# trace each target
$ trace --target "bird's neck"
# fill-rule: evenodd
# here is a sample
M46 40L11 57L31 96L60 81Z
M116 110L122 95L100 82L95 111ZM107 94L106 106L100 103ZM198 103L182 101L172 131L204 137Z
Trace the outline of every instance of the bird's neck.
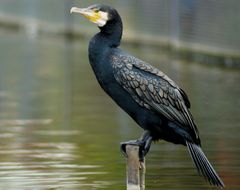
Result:
M103 73L101 72L107 72L106 70L107 62L108 64L106 56L107 57L112 48L116 48L120 45L122 34L122 22L120 16L119 17L115 17L115 19L107 23L104 27L100 27L100 32L94 36L91 40L89 44L89 59L92 67L95 73L99 78Z
M111 48L115 48L119 46L121 41L123 27L122 26L122 22L120 17L116 17L118 18L113 20L112 21L107 23L104 27L100 27L100 32L95 35L91 40L89 44L89 56L91 64L95 64L101 60L105 58L103 57L106 56L109 49L110 50Z
M112 47L118 47L120 45L121 41L123 28L121 19L119 15L113 20L109 21L108 21L106 25L102 27L100 27L100 33L99 37L103 38L103 39L106 43L107 46Z

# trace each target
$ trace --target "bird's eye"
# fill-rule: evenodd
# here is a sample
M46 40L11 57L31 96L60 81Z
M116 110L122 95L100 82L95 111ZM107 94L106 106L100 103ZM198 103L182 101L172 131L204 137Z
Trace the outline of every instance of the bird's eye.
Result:
M93 9L94 13L98 13L100 11L97 9Z

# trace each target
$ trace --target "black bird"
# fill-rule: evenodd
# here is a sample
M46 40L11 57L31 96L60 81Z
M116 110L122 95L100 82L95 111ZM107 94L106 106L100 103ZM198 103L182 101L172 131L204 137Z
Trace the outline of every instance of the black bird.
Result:
M123 28L121 18L117 11L113 8L107 5L96 4L86 8L81 8L73 7L70 11L81 14L92 22L97 24L100 30L91 40L89 44L89 59L93 70L100 85L107 94L126 112L131 116L140 127L144 129L144 133L141 139L125 142L120 145L123 152L127 144L135 144L141 146L141 157L145 156L149 150L152 141L158 140L162 139L177 144L181 144L187 146L189 152L194 162L199 173L203 175L210 183L223 189L224 184L207 159L202 150L198 131L191 114L189 110L190 106L190 102L185 92L179 87L166 75L158 69L118 48L121 42L122 32Z

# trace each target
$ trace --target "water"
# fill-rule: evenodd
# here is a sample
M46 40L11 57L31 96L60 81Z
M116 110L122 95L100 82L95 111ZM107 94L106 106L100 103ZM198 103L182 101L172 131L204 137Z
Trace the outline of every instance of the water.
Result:
M87 59L87 41L71 41L55 37L41 36L37 38L32 38L20 33L0 31L0 55L1 59L0 72L0 189L17 190L47 190L51 189L78 190L107 189L112 190L125 189L125 161L119 151L119 142L139 137L142 131L139 127L104 94L97 84ZM141 58L159 67L180 85L188 94L192 103L192 112L200 131L204 151L226 183L227 189L235 190L240 189L240 137L239 132L240 114L240 87L238 83L240 79L239 71L213 67L208 67L192 63L184 63L174 59L166 52L158 53L162 50L153 49L149 47L133 47L127 46L123 48ZM171 189L178 190L195 189L212 189L197 173L185 147L163 142L159 142L153 145L147 159L146 190Z

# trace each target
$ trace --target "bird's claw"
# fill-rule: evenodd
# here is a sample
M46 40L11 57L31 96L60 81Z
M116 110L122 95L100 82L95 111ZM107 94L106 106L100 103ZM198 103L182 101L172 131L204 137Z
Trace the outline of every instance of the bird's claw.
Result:
M127 145L134 145L139 146L139 161L142 162L144 161L144 158L147 153L148 153L149 149L150 148L145 146L148 144L145 144L147 143L141 140L129 140L131 141L123 142L121 143L120 148L121 151L124 156L127 157L126 148Z

